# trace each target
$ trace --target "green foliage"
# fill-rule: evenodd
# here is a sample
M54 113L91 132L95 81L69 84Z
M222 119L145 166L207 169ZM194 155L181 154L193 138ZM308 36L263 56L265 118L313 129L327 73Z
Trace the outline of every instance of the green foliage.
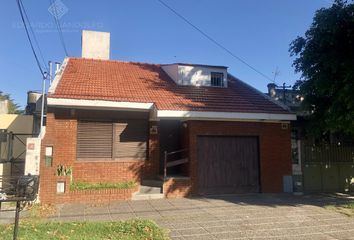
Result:
M149 220L144 220L136 219L134 220L111 222L52 222L21 221L19 229L19 235L18 239L25 239L48 240L46 239L59 240L67 239L74 240L79 240L83 239L88 240L111 239L134 240L142 239L151 240L163 240L168 239L164 230L159 227L153 222ZM0 225L1 239L12 239L13 224L9 225Z
M311 26L306 32L304 37L298 37L290 44L290 50L291 56L297 56L293 64L295 71L302 73L302 80L297 81L294 88L299 88L304 98L302 106L304 110L310 113L310 123L309 128L315 135L319 136L325 133L341 133L354 135L354 26L354 4L341 0L336 0L331 7L318 10L315 15Z
M93 189L91 190L106 189L129 189L133 188L136 184L132 181L127 181L129 182L113 183L98 183L78 182L72 182L70 186L70 190L74 191L75 190L88 190Z
M72 174L72 167L68 167L63 165L58 165L56 171L56 175L59 176L71 176Z
M22 114L25 112L22 110L20 110L20 106L14 102L14 101L10 96L10 94L6 94L1 91L0 92L0 101L4 100L8 100L8 113L11 114Z

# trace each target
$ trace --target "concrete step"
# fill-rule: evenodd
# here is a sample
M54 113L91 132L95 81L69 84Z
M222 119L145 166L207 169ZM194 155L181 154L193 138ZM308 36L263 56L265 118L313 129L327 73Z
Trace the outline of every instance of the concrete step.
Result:
M162 187L156 187L141 185L139 191L139 193L146 194L158 194L162 193Z
M160 193L149 194L139 193L141 192L137 192L132 194L132 200L143 200L158 199L162 199L164 198L164 194Z

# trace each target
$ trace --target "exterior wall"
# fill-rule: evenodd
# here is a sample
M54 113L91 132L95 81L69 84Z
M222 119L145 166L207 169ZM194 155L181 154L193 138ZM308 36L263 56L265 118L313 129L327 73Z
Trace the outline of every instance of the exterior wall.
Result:
M188 121L188 131L190 151L189 153L190 163L190 174L192 186L191 193L198 193L198 182L197 139L197 135L218 135L241 136L259 136L260 179L261 191L265 193L278 193L283 191L283 175L291 175L291 149L290 126L285 130L281 128L281 123L251 122L237 122L195 121Z
M8 112L8 100L0 100L0 114L7 114Z
M55 176L56 168L59 164L73 167L73 179L78 181L97 182L121 182L133 180L139 183L142 178L154 178L159 172L159 134L149 134L149 155L148 160L144 161L133 160L129 161L100 161L80 162L76 160L77 117L70 115L49 111L47 115L47 122L46 135L42 142L40 173L41 173L40 192L40 199L42 203L76 202L85 199L89 201L106 201L124 199L130 199L131 195L136 189L121 191L116 190L86 191L79 191L56 194L56 184L62 177ZM262 192L282 192L283 186L282 180L284 175L291 175L291 152L290 127L282 130L281 123L253 122L191 121L187 121L183 128L182 146L189 146L189 166L185 168L189 173L189 178L171 178L164 182L164 193L167 198L182 197L198 193L197 135L257 136L259 140L260 162L260 179ZM53 146L53 163L50 167L45 166L44 155L45 146ZM150 122L150 126L158 125L158 122ZM106 197L93 197L98 194ZM68 190L70 185L65 180Z
M205 66L201 66L191 65L190 66L186 65L170 64L172 65L166 65L162 66L163 69L177 84L182 85L208 86L212 85L211 84L211 72L222 72L224 75L224 86L227 87L227 69L222 67Z
M222 72L224 76L224 86L227 87L227 72L226 68L205 67L195 66L187 66L179 65L178 70L179 81L181 85L185 85L206 86L210 86L211 84L211 72Z
M178 65L176 64L171 64L167 65L163 65L162 68L177 84L180 84L178 77Z
M90 190L70 191L65 193L56 194L55 201L50 203L57 203L55 204L64 203L107 203L112 201L123 200L127 200L131 199L132 194L138 190L138 185L131 189L112 189ZM69 189L70 185L70 177L58 177L58 180L65 183L65 189Z
M149 140L149 158L145 161L138 160L116 161L111 160L107 161L76 161L77 114L70 115L65 112L49 110L47 114L47 124L45 137L42 142L40 170L41 179L40 184L40 201L43 203L55 203L63 201L71 201L69 195L76 199L79 196L88 197L87 193L80 194L78 193L74 194L69 192L62 194L56 194L56 183L61 179L56 174L56 169L58 165L64 165L73 168L72 176L74 181L97 182L108 182L112 183L116 182L135 181L139 184L141 179L146 177L155 176L158 170L158 157L159 153L158 146L158 135L150 135ZM45 166L45 146L53 146L53 161L52 166ZM110 195L107 199L112 199L117 198L126 199L127 195L116 194L112 190ZM98 120L100 116L93 114ZM102 119L108 119L103 117L103 113L101 114ZM84 116L90 113L86 113L81 114ZM151 122L151 125L157 123Z
M192 184L191 183L191 179L186 177L187 178L170 178L164 181L163 188L163 192L166 198L180 198L185 197L191 194L191 188Z

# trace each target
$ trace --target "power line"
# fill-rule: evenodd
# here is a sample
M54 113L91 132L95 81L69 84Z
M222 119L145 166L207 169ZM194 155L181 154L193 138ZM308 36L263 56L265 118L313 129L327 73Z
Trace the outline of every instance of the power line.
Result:
M54 9L54 14L52 14L54 19L55 24L58 32L60 41L66 56L68 56L68 52L66 47L63 35L60 23L58 17L59 16L57 11L57 7L53 1L54 0L50 0L51 7L52 5Z
M22 0L19 1L23 11L24 15L24 16L26 19L28 23L28 26L31 32L35 43L39 52L39 54L43 63L44 68L48 71L48 69L46 65L46 61L45 61L40 47L35 34L34 32L30 21L25 8L23 4Z
M21 5L21 0L16 0L17 4L21 17L21 19L24 25L27 37L29 42L34 56L36 60L37 65L43 77L45 77L45 75L39 60L34 48L30 35L28 29L24 16L23 11Z
M247 66L251 69L267 79L271 81L273 81L273 79L265 74L258 70L254 67L241 58L239 57L230 50L229 49L225 47L213 38L203 31L182 15L163 1L161 0L156 0L158 1L165 7L175 14L176 15L200 33L206 38L233 57Z

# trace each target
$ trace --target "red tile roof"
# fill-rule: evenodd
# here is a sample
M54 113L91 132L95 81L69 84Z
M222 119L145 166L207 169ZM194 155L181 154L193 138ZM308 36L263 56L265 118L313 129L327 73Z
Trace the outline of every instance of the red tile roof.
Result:
M162 70L161 65L155 64L140 63L106 60L100 60L77 58L70 58L54 93L50 93L49 97L56 98L84 99L89 100L103 100L133 102L151 103L155 103L158 110L177 110L200 111L234 112L257 113L289 113L289 112L273 102L256 90L241 81L230 75L228 77L228 88L185 86L178 85Z

